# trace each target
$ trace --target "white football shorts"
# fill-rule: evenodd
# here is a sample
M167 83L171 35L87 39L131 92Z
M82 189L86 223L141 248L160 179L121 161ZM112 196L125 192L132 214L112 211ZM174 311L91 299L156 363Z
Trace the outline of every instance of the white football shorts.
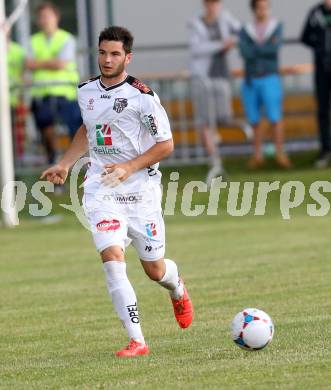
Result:
M116 192L109 194L97 195L90 193L86 193L83 198L83 205L85 214L90 224L93 237L96 248L100 252L111 246L119 246L124 250L131 242L138 253L140 259L147 261L154 261L164 257L165 251L165 229L161 206L161 191L159 185L151 184L149 191L121 194Z

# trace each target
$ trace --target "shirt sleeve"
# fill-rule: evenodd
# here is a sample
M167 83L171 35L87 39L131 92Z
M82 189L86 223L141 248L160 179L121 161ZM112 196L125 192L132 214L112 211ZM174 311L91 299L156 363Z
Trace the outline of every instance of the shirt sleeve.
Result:
M156 142L160 142L172 139L172 135L169 120L167 114L165 110L161 104L158 96L154 92L154 96L147 94L142 94L141 96L140 119L143 125L143 128L153 137Z

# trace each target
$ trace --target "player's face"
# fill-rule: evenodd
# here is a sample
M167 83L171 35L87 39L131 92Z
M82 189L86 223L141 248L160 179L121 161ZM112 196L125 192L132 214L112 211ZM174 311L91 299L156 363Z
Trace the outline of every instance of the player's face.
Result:
M104 78L114 78L119 76L125 71L126 67L130 62L132 57L132 53L126 54L122 42L114 41L107 41L105 40L100 43L99 48L99 52L98 59L100 71Z
M258 2L255 9L255 15L258 21L259 20L265 20L269 17L270 11L269 4L267 0L260 0L262 1L258 1Z
M51 8L44 8L39 12L38 17L38 25L40 26L41 30L45 32L46 34L48 33L52 33L57 30L59 21L58 17Z
M331 0L325 0L325 6L330 9L331 9Z

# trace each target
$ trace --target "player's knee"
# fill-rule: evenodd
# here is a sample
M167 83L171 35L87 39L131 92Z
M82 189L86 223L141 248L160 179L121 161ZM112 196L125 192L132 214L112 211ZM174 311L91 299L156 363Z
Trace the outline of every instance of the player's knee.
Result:
M164 272L160 270L151 270L153 271L146 272L146 273L151 280L154 281L158 282L159 281L163 278L164 274Z
M115 246L107 248L101 252L101 257L103 262L114 261L123 261L124 259L124 253L122 248L118 246Z
M162 260L157 260L159 261L151 262L143 262L143 266L146 274L152 281L156 281L156 282L160 281L163 277L165 273L165 268L164 261Z

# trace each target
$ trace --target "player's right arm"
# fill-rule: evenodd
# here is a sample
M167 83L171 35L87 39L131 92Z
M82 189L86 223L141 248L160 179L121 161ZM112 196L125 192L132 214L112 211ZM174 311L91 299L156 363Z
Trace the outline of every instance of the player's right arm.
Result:
M69 170L75 163L78 159L85 155L88 150L88 146L87 131L85 125L82 125L77 131L72 142L70 146L60 161L55 165L49 168L42 173L41 178L46 180L55 184L64 184L65 181L68 175Z

